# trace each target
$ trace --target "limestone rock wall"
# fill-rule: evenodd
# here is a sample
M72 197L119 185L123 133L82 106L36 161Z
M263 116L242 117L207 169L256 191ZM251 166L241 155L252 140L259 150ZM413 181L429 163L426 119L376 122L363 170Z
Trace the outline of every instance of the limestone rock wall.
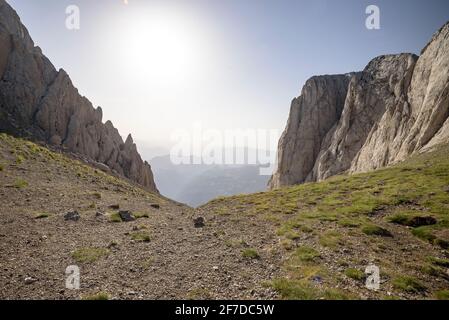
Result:
M106 165L113 171L141 185L151 191L157 192L150 165L142 160L132 139L131 134L124 142L118 131L110 121L102 122L103 115L100 107L94 108L88 99L80 95L66 72L62 69L57 71L49 60L43 54L40 48L35 47L31 38L16 13L4 0L0 0L0 130L44 142L51 145L83 156L94 162L98 162Z

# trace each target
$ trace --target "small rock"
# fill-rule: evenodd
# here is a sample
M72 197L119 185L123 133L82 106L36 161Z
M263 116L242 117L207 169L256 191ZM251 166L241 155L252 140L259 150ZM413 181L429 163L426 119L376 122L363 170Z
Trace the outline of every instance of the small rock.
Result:
M205 221L203 217L199 217L195 219L194 220L194 224L195 228L201 228L205 226Z
M103 217L104 215L104 213L99 211L97 211L95 215L97 217Z
M33 284L33 283L38 281L38 279L31 277L26 277L24 280L25 284L28 285Z
M219 267L217 266L213 266L213 270L215 271L218 271L219 269Z
M120 206L119 204L112 204L114 205L110 205L109 208L116 210L117 210L121 207Z
M126 222L130 222L135 220L135 218L130 211L121 211L120 210L119 215L122 221Z
M321 284L322 282L322 277L320 276L314 276L312 279L312 281L318 284Z
M76 211L73 211L66 213L64 216L65 221L78 221L80 218L80 214Z
M150 207L157 209L160 209L160 205L158 204L150 204Z

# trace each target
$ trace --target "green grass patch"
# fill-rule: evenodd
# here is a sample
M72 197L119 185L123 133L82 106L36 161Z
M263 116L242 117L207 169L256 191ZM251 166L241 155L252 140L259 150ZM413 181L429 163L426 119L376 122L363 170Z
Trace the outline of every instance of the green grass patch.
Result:
M14 187L18 189L22 189L28 187L29 185L29 184L26 180L18 178L19 179L16 179L14 183Z
M260 256L256 249L251 248L247 248L247 249L242 250L242 256L245 258L252 259L256 259L260 258Z
M149 233L144 231L137 231L139 232L135 232L131 233L131 239L138 242L149 242L151 241L151 237Z
M278 292L283 299L292 300L346 300L350 299L350 296L343 292L339 290L335 289L327 289L321 290L304 281L292 280L283 278L272 281L271 285L274 290Z
M433 257L428 257L428 261L434 265L441 266L439 267L449 268L449 259L444 259Z
M390 231L389 231L386 229L379 226L372 224L368 224L370 225L366 225L362 228L362 232L367 235L373 236L388 237L393 237L393 236Z
M420 293L426 291L426 288L420 281L413 277L409 276L400 276L393 279L393 288L406 292L411 293Z
M150 218L150 214L146 212L137 212L133 213L133 216L137 219L146 218Z
M19 154L15 156L17 157L16 158L15 160L16 164L21 164L25 161L25 157L23 155Z
M364 280L366 277L365 273L358 269L353 268L349 268L344 271L345 275L350 278L355 280L360 281Z
M337 246L341 244L341 234L336 231L329 231L319 236L319 243L324 247L332 248L336 248Z
M397 224L405 226L414 227L419 227L429 225L433 225L437 223L436 219L434 217L427 215L423 215L419 213L412 211L410 212L401 212L393 215L387 218L387 221Z
M449 290L441 290L436 292L435 291L434 295L436 299L441 300L449 300Z
M72 253L72 258L76 261L80 263L91 263L96 261L108 255L109 254L109 250L105 248L91 247L85 247L87 248L82 248L78 249Z
M320 258L321 257L320 253L316 250L310 247L304 246L303 246L296 249L292 257L295 260L297 260L301 262L313 262Z
M109 216L109 221L114 223L118 223L122 222L122 220L119 214L120 213L110 213Z
M320 296L318 290L307 284L300 281L296 281L285 279L277 279L272 282L272 286L274 290L275 290L280 294L283 299L294 300L317 300Z
M361 224L362 223L358 220L354 219L343 218L345 219L340 219L338 222L339 225L346 228L356 228L360 226Z

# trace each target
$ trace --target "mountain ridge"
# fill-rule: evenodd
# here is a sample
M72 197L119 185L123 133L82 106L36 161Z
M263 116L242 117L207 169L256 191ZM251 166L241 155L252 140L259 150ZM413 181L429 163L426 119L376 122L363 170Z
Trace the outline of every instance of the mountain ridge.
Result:
M340 79L340 83L331 85L325 82L312 88L309 82L336 76L329 75L312 77L305 85L300 96L293 100L288 122L278 147L278 167L269 184L269 188L273 189L284 186L313 181L320 181L332 176L346 171L353 173L370 171L402 161L413 154L431 150L432 146L449 142L449 21L436 32L419 57L410 53L383 55L372 60L362 72L353 73L348 84L341 113L331 114L322 111L324 102L327 110L340 109L342 97L336 98L334 92L337 86L346 86L346 81ZM317 125L324 122L334 124L324 137Z
M101 107L95 108L87 98L79 94L66 71L62 69L56 70L50 61L34 43L16 12L4 0L0 0L0 131L28 138L54 147L81 155L95 163L101 163L104 169L113 173L121 175L151 191L158 192L150 165L142 159L130 134L125 142L110 120L103 123L103 112Z

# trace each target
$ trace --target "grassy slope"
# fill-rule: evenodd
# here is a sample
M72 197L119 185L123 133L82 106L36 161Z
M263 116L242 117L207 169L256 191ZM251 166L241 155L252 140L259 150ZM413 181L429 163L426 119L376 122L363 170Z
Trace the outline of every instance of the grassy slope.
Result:
M283 298L298 299L389 298L447 298L449 293L449 254L447 250L449 246L449 148L445 146L436 152L420 155L404 163L374 172L349 176L337 176L323 182L305 184L264 193L217 199L202 207L205 212L213 212L218 216L238 217L266 221L267 231L275 226L280 245L273 244L273 250L279 250L283 257L283 276L266 284L275 288ZM375 293L365 288L365 267L373 263L381 268L381 289ZM421 222L416 217L425 218L434 217L438 223L432 225L418 226Z
M339 176L320 183L306 184L265 193L217 199L195 211L145 191L120 179L112 177L79 162L26 141L0 134L0 238L0 266L6 273L0 278L1 298L89 298L104 293L113 298L243 298L334 299L357 298L390 299L449 298L449 266L447 246L449 239L449 148L445 147L434 153L422 155L398 166L370 173L351 176ZM81 291L64 291L64 268L73 263L81 265L83 272ZM364 269L370 264L380 266L382 287L376 292L366 289ZM116 223L118 210L109 206L119 204L121 209L129 209L142 218L130 223ZM80 212L81 219L77 224L64 221L63 214L74 209ZM416 227L416 217L432 217L438 221L435 225ZM206 217L206 226L201 229L194 228L191 217L199 215ZM38 281L30 285L23 283L26 276L34 276ZM152 203L160 203L160 211L150 207ZM104 216L96 217L96 211L105 212Z

